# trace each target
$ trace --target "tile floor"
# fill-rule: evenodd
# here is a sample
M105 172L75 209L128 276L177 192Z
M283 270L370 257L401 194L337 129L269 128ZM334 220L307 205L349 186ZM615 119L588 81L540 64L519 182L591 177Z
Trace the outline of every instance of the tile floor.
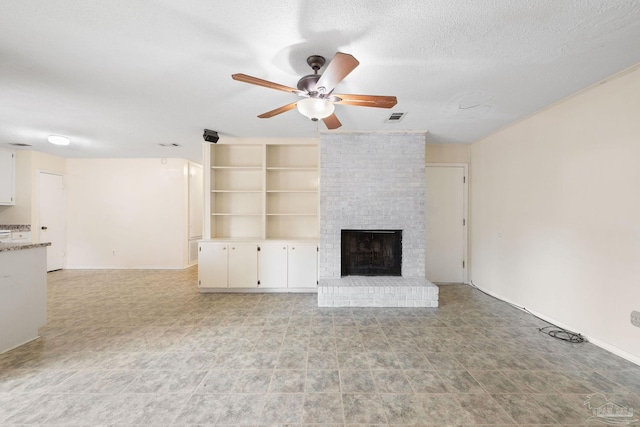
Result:
M539 320L467 286L443 286L440 290L440 308L379 309L373 308L317 308L315 294L198 294L195 268L182 271L62 271L49 273L49 322L38 340L0 356L0 426L44 425L94 426L129 425L444 425L585 425L591 413L582 403L593 393L600 393L619 404L640 412L640 367L589 344L571 345L538 333Z

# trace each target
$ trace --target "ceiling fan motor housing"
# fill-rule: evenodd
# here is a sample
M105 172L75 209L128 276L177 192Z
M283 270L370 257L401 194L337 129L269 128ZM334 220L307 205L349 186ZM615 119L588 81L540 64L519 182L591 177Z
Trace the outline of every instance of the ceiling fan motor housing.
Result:
M317 93L316 86L318 81L321 76L318 72L326 62L325 58L319 55L312 55L307 58L307 64L314 70L314 74L307 75L301 78L298 82L297 87L299 90L307 92L310 96L314 97Z
M297 88L302 91L306 92L313 96L316 91L316 86L317 82L322 75L316 74L311 74L303 77L299 80L297 84Z

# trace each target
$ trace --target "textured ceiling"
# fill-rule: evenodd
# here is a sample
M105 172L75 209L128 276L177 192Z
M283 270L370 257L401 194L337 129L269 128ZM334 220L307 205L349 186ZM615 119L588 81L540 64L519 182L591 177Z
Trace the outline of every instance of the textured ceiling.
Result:
M313 137L326 128L293 111L266 120L255 116L298 99L294 95L233 81L230 74L243 73L294 87L299 77L310 72L305 57L317 53L330 59L337 50L351 54L361 63L338 87L335 92L397 96L398 104L390 110L338 105L335 110L343 125L338 131L389 130L429 130L429 142L469 143L640 61L640 1L592 0L471 0L467 1L385 0L262 1L174 0L2 0L0 10L0 147L13 143L31 144L33 149L64 157L183 157L199 161L203 128L218 130L223 137ZM72 146L54 147L44 140L52 133L70 136ZM400 123L385 123L390 112L408 112ZM160 147L160 143L182 145L174 148Z

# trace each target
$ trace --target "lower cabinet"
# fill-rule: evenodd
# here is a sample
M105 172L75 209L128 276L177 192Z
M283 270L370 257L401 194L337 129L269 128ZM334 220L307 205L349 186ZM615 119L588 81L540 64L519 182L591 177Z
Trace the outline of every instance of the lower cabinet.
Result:
M288 286L295 288L317 288L318 280L318 246L314 243L296 243L288 245Z
M317 243L313 242L280 242L264 241L252 243L240 242L200 241L198 251L198 283L201 291L221 289L263 289L289 291L313 291L317 288L318 272L317 262L318 258Z
M198 282L200 287L204 286L209 287L226 288L228 279L228 245L223 243L206 242L200 242L198 249Z
M228 288L235 288L258 287L258 251L258 245L249 243L229 243L228 260Z
M215 288L240 288L257 287L258 283L257 274L257 244L244 243L199 242L198 255L198 283L200 287Z
M262 243L260 247L258 266L260 284L260 288L287 288L287 243Z

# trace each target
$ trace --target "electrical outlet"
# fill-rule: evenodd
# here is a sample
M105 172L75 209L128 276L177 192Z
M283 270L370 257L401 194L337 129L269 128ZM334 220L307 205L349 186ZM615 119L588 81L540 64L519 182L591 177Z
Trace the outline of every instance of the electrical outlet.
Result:
M635 326L640 327L640 312L638 311L632 311L631 316L631 324Z

